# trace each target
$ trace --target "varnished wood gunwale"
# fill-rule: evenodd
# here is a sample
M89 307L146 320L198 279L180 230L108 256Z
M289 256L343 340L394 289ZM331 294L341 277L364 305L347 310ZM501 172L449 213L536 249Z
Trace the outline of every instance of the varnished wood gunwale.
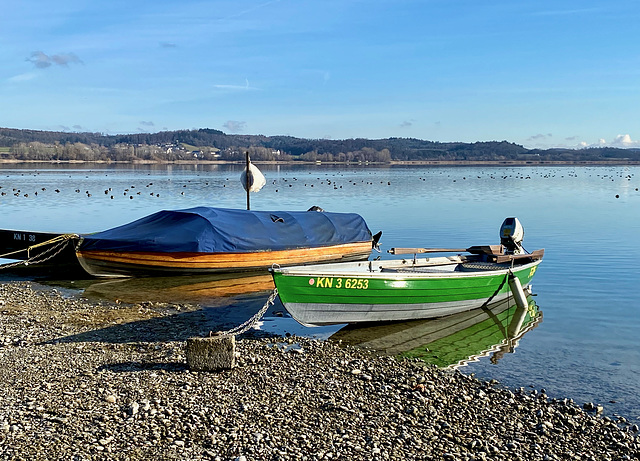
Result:
M92 250L76 252L78 259L84 268L92 275L134 275L140 271L177 273L230 272L266 269L275 264L283 266L340 261L347 261L368 258L373 246L370 241L328 246L275 251L264 251L245 253L240 252L232 253L171 253L99 251ZM112 269L114 274L108 274Z

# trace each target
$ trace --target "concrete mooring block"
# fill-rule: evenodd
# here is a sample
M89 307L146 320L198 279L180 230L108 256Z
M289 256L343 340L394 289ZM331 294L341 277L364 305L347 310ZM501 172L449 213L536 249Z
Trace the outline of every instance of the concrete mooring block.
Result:
M187 363L190 369L198 371L217 371L234 368L235 364L235 336L231 335L221 335L217 336L188 338L186 345L186 355Z

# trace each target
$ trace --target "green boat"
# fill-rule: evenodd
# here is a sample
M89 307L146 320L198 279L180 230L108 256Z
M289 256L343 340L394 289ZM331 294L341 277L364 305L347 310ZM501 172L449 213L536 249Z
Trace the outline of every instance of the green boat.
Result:
M306 326L352 323L425 319L441 317L482 307L514 296L520 304L527 304L523 288L528 287L544 255L544 249L526 253L521 245L524 232L517 218L507 218L501 228L501 245L477 246L464 249L422 248L392 248L389 252L393 254L414 253L412 258L326 264L282 268L274 266L271 271L278 294L284 306L294 319ZM460 252L452 256L418 257L419 253Z
M506 354L514 352L522 337L537 326L542 320L542 313L529 293L526 307L518 306L511 297L481 309L476 309L436 319L399 322L347 325L331 336L330 340L395 356L418 358L442 368L458 368L485 356L491 356L490 360L495 363Z

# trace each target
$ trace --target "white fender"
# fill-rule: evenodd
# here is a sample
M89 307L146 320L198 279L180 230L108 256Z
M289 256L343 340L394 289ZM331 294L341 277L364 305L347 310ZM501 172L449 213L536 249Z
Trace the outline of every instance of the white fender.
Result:
M511 271L508 276L508 283L517 306L516 312L519 313L517 321L515 319L509 326L509 337L512 337L519 332L525 317L528 307L527 297L519 280Z

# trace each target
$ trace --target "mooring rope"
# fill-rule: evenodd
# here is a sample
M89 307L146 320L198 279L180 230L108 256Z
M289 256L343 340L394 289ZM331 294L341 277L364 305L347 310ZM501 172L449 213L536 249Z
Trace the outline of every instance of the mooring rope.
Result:
M78 237L78 234L63 234L47 241L36 244L23 249L1 255L0 258L6 258L25 251L27 252L27 259L17 262L4 264L0 265L0 270L16 267L23 265L25 266L43 263L53 258L62 252L68 242ZM31 250L48 245L54 245L35 256L30 257Z
M508 279L510 274L512 273L510 269L496 290L483 304L480 308L484 308L488 306L488 305L501 290Z
M225 331L220 331L213 334L218 335L239 335L245 332L254 327L257 322L263 317L270 305L274 305L275 300L278 294L277 288L276 287L261 309L249 319L240 325L229 330Z

